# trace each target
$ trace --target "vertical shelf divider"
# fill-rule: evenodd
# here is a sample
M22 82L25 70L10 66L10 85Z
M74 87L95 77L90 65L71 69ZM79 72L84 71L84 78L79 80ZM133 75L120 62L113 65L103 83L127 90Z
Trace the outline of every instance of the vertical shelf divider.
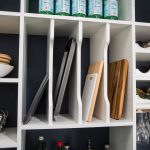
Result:
M20 29L19 46L19 75L18 92L18 122L17 137L17 141L18 145L17 149L20 150L24 150L25 148L25 134L22 134L22 128L21 130L22 124L22 120L26 110L26 105L25 101L26 93L26 39L26 34L25 21L23 16L21 16L20 21Z
M69 98L70 99L69 106L69 111L70 113L76 121L80 124L82 123L82 109L81 96L80 92L81 94L81 52L82 36L82 22L79 21L78 23L71 34L70 38L71 37L72 37L76 39L77 44L75 56L75 64L73 64L73 70L72 72L70 81L73 81L69 83L69 86L72 87L70 91Z
M47 43L48 45L48 53L47 57L48 55L47 62L47 71L49 75L49 79L48 94L48 104L49 102L48 107L49 107L48 110L48 121L50 125L52 125L53 117L53 95L52 97L53 93L52 95L53 91L53 53L54 37L54 20L52 20L54 19L50 20L50 24L49 28L48 39Z

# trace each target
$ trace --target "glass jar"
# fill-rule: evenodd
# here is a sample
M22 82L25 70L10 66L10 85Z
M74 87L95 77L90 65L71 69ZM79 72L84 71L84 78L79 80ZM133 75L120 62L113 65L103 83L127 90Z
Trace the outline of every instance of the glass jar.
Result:
M42 14L54 14L54 0L39 0L39 13Z
M86 0L72 0L72 16L74 16L85 17L86 15Z
M103 1L101 0L88 0L88 17L95 18L103 18Z
M118 0L104 0L104 18L107 19L118 20Z
M64 15L69 16L70 14L70 0L56 0L56 14L59 15Z

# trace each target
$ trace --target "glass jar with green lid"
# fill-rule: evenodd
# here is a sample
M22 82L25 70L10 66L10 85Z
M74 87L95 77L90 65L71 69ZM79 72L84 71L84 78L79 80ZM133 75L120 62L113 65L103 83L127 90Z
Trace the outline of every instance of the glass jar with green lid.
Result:
M72 0L72 16L74 16L85 17L86 15L86 0Z
M56 0L56 9L55 10L57 15L64 15L69 16L70 14L70 0Z
M42 14L54 14L54 0L39 0L39 13Z
M118 20L118 0L104 0L104 18L107 19Z
M95 18L103 18L103 0L88 0L88 17Z

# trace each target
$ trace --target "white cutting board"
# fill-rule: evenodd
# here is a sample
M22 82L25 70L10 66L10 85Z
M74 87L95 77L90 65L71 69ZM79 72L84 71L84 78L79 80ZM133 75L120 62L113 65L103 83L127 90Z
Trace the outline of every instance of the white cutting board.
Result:
M82 96L82 109L83 111L82 116L84 121L87 121L88 119L88 118L90 111L91 106L94 93L96 85L97 78L97 74L88 74L86 77L85 83Z

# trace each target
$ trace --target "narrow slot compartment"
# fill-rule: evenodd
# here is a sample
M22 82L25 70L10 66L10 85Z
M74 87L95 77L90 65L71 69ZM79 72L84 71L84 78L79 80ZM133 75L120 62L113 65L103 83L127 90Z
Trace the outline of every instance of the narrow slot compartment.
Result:
M66 45L68 41L69 38L73 37L76 41L76 49L74 55L73 61L71 67L70 73L69 74L65 92L64 95L60 112L60 114L55 117L55 121L53 121L53 125L56 126L72 125L81 122L81 100L79 94L80 88L78 88L80 83L79 71L80 69L80 60L79 56L80 48L79 31L79 22L74 21L60 20L55 20L54 44L53 57L53 101L54 103L54 95L57 81L63 56L66 49ZM53 109L55 106L53 102Z
M49 79L50 84L51 82L51 75L49 75L49 65L50 56L49 58L50 50L50 30L51 22L49 19L33 18L25 18L25 25L24 30L25 34L24 39L24 51L26 58L24 63L24 69L27 73L23 76L25 81L24 85L26 88L24 89L25 95L23 103L25 103L23 106L23 120L30 107L34 97L42 81L46 74L47 72ZM34 114L34 115L28 123L28 124L24 125L24 128L30 128L34 129L39 128L43 128L47 126L53 120L50 120L50 115L49 113L52 108L51 107L51 94L50 89L49 91L51 85L48 83L44 92L41 98L37 108Z
M4 127L0 133L0 148L10 148L17 147L17 118L18 96L18 85L16 84L8 84L1 83L0 86L0 98L1 96L0 105L0 110L6 109L8 112L8 118L6 122L6 126Z
M138 23L136 25L136 42L140 41L145 42L146 42L150 41L150 26L148 24ZM143 48L139 46L135 45L136 59L136 60L140 62L141 61L149 61L150 59L150 48Z
M20 12L20 0L12 0L14 1L6 0L1 0L0 9L0 11L9 11L16 12Z
M109 123L109 104L107 96L107 50L109 42L109 30L108 25L103 23L99 23L83 22L83 39L81 53L81 97L82 95L86 77L88 72L89 66L91 64L97 63L98 62L103 61L103 67L100 82L98 90L98 94L96 100L94 111L94 115L92 121L87 124L87 126L91 124L100 125L105 125L105 123ZM86 124L86 122L82 122L85 124Z
M26 131L26 150L35 149L37 144L38 137L42 135L43 136L45 137L45 141L47 142L47 148L50 149L56 149L56 143L58 140L62 140L64 142L62 143L67 143L69 144L71 149L85 149L87 146L87 140L90 139L91 139L91 147L93 150L100 149L104 149L104 144L108 144L109 142L109 128L89 128L83 129L66 129L48 130L42 130ZM100 140L97 140L98 139Z
M142 122L143 124L144 122L145 128L141 129L144 130L145 136L145 138L144 139L140 141L140 140L137 142L136 140L136 149L139 150L144 150L142 149L147 150L149 150L150 146L150 143L147 143L147 141L146 137L148 136L149 128L146 127L148 127L146 123L147 121L147 117L149 119L150 114L148 113L150 112L144 111L143 110L142 114L138 112L137 111L136 118L136 129L138 130L138 134L140 139L142 137L139 135L140 133L140 128L141 130L140 126ZM142 119L143 117L143 121Z
M120 120L116 120L111 118L110 121L111 125L117 125L121 124L128 125L132 125L133 123L133 93L134 95L133 86L135 85L131 84L134 82L133 77L133 68L134 70L133 60L132 39L132 26L128 25L123 25L117 24L119 25L111 24L110 25L110 41L108 59L108 63L109 63L125 59L128 61L128 71L126 84L125 91L124 101L123 108L123 112L122 117Z
M137 100L136 98L137 102L136 100L136 109L149 109L150 108L150 104L149 99L145 99L141 98L140 97L136 95ZM136 83L136 87L142 90L143 90L144 93L147 93L147 90L150 86L150 81L142 82L144 81L137 81Z

